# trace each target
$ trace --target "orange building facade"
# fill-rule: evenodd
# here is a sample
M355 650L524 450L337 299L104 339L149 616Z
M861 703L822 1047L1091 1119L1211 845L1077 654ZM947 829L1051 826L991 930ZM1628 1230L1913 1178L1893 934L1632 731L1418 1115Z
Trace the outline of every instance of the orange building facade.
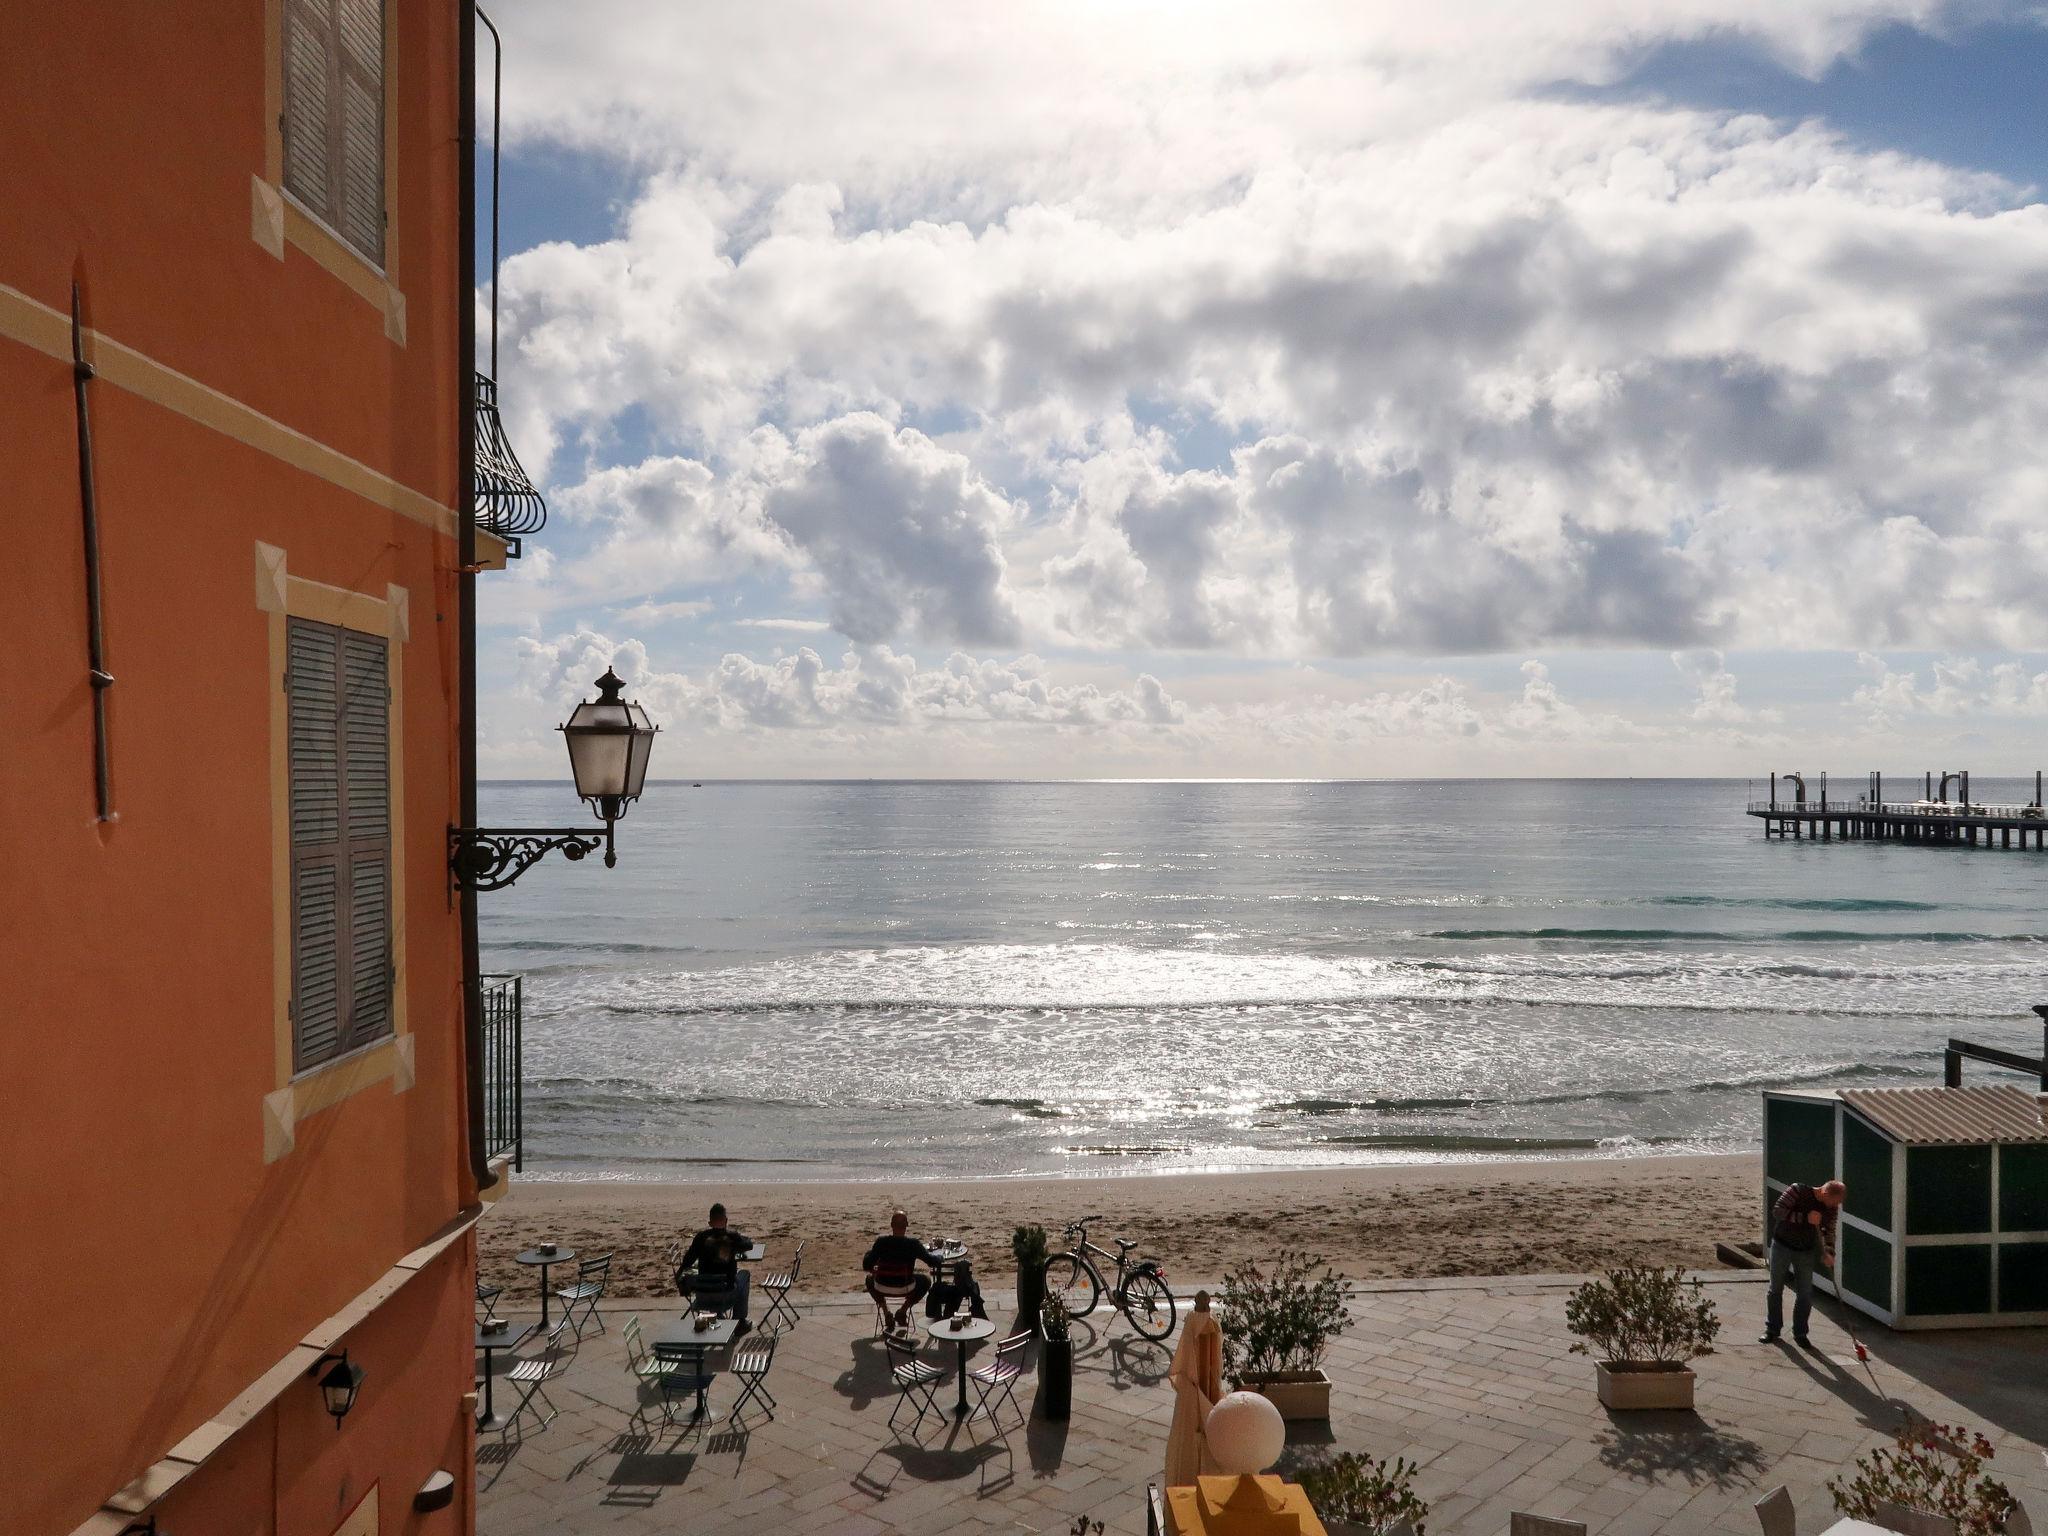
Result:
M464 909L449 880L448 831L474 803L463 674L472 614L463 566L473 339L471 25L466 7L422 0L279 0L205 6L120 1L84 9L10 4L0 65L0 443L9 549L0 566L4 745L0 745L0 1227L12 1252L0 1365L0 1533L111 1535L153 1519L164 1536L473 1531L475 1223L487 1194L465 1016ZM363 1378L346 1416L331 1416L317 1378L344 1352ZM452 1500L420 1495L439 1470L453 1475ZM502 563L504 546L478 536L476 564Z

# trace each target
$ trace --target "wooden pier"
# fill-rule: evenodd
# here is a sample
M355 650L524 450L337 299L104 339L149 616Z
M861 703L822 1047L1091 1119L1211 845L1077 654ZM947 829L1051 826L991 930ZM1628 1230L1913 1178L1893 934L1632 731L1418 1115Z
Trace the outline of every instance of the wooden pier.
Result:
M1971 801L1968 771L1926 776L1920 800L1885 800L1881 774L1870 773L1865 791L1852 799L1830 797L1826 774L1820 775L1818 799L1810 799L1803 774L1772 775L1770 799L1748 802L1746 814L1763 820L1766 837L1823 840L1875 839L1894 842L2048 850L2048 816L2042 800L2043 774L2036 772L2034 800L2025 804L1984 804ZM1780 777L1786 781L1788 794L1781 798ZM1957 800L1948 799L1952 784L1957 788Z

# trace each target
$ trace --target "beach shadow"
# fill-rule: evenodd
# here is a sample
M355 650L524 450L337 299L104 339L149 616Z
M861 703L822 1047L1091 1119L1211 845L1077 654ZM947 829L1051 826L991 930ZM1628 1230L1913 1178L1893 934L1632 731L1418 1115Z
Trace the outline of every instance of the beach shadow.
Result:
M855 1410L864 1409L878 1398L894 1394L895 1389L886 1346L878 1339L864 1337L851 1340L851 1363L834 1381L833 1390L848 1399Z
M1288 1420L1285 1426L1285 1444L1290 1453L1297 1447L1324 1447L1336 1443L1331 1422L1326 1419L1309 1420Z
M1892 1434L1906 1421L1923 1417L1902 1400L1890 1397L1878 1391L1868 1370L1851 1371L1831 1356L1791 1347L1784 1351L1802 1371L1852 1409L1863 1426L1886 1434Z
M1037 1416L1035 1411L1027 1421L1025 1433L1028 1453L1034 1476L1043 1479L1055 1476L1061 1468L1068 1435L1068 1420L1048 1420Z
M1696 1488L1710 1486L1719 1491L1736 1491L1756 1487L1768 1462L1760 1446L1746 1437L1718 1431L1692 1410L1632 1410L1625 1415L1609 1414L1610 1427L1602 1438L1598 1452L1601 1464L1638 1482L1651 1483L1677 1478Z
M623 1454L608 1481L609 1485L599 1502L606 1507L650 1508L666 1490L683 1486L698 1459L696 1451L656 1450L650 1447Z
M1110 1384L1115 1390L1124 1391L1133 1388L1154 1388L1164 1383L1172 1362L1172 1353L1163 1342L1146 1339L1140 1336L1117 1337L1108 1345Z

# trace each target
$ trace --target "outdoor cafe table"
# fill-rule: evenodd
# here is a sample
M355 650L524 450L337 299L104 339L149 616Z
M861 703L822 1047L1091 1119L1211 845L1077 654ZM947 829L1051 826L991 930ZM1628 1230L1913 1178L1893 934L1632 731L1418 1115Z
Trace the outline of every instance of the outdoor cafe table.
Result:
M952 1342L958 1344L958 1392L956 1416L965 1416L968 1411L966 1391L967 1344L991 1338L996 1332L995 1324L990 1318L965 1318L965 1326L956 1331L953 1325L954 1319L936 1319L928 1321L926 1329L929 1338L936 1342Z
M574 1261L578 1257L577 1250L558 1248L551 1252L545 1252L538 1248L522 1251L516 1257L516 1262L522 1265L539 1267L541 1304L540 1324L544 1329L549 1320L549 1305L548 1270L550 1266Z
M701 1417L707 1410L708 1363L706 1357L711 1349L729 1345L737 1335L738 1322L731 1318L719 1318L707 1328L699 1332L688 1317L680 1321L663 1325L653 1332L652 1341L655 1346L683 1349L694 1353L694 1370L698 1379L696 1416Z
M537 1331L537 1325L529 1324L515 1331L510 1325L495 1332L487 1332L481 1324L476 1327L475 1348L484 1355L482 1414L477 1419L478 1428L483 1429L494 1427L496 1422L493 1404L493 1388L492 1355L497 1350L511 1350Z
M930 1246L928 1250L937 1262L936 1277L941 1280L948 1279L951 1272L968 1259L968 1251L964 1243L957 1240L946 1240Z

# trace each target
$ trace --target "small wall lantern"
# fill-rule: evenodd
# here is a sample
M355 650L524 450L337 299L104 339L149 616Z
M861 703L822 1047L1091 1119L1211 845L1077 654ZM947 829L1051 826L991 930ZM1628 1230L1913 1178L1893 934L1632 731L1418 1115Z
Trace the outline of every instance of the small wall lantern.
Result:
M342 1421L351 1410L366 1373L361 1366L351 1362L346 1349L323 1354L308 1372L309 1378L317 1378L326 1410L335 1418L338 1431Z
M506 887L548 852L557 849L574 862L603 847L607 867L615 867L614 826L642 791L657 727L640 704L622 699L623 681L609 668L596 682L600 697L580 703L561 727L578 793L604 825L603 835L581 828L450 828L450 874L458 888L486 891Z

